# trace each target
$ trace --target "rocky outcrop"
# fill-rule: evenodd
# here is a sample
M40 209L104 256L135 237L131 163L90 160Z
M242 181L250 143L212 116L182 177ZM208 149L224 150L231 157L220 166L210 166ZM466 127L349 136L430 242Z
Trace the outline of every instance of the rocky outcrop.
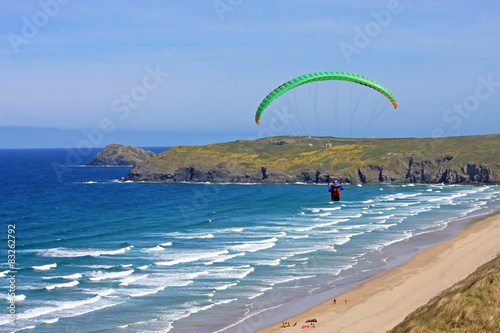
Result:
M295 174L264 166L252 172L245 172L243 168L224 165L213 168L186 166L167 171L160 170L153 172L147 168L134 167L124 180L136 181L169 182L202 182L225 183L267 183L271 184L290 183L325 183L330 180L336 178L348 183L374 184L387 183L397 184L414 183L425 183L430 184L434 183L455 184L500 184L500 179L488 166L478 166L474 164L467 164L458 169L448 168L443 165L442 159L438 160L426 160L412 161L406 169L395 170L383 165L367 165L359 168L354 172L341 173L334 176L314 169L304 170Z
M143 149L130 146L126 146L115 144L110 144L97 154L94 158L88 165L91 166L133 166L140 162L145 161L155 156L154 152L148 151Z

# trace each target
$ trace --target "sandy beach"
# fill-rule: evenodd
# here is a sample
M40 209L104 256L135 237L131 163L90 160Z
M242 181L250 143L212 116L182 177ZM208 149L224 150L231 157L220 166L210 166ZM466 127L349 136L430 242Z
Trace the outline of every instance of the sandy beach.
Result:
M281 327L281 322L259 331L261 333L281 331L303 331L302 327L306 320L314 318L318 321L313 331L317 333L344 332L348 333L367 332L374 333L385 332L399 323L409 314L419 307L426 304L430 299L455 283L465 278L483 264L494 258L500 251L500 213L496 213L479 220L475 220L471 227L461 232L457 237L425 249L416 255L409 261L378 276L358 287L336 298L336 304L331 300L314 307L302 314L285 320L286 322L297 323L296 327Z

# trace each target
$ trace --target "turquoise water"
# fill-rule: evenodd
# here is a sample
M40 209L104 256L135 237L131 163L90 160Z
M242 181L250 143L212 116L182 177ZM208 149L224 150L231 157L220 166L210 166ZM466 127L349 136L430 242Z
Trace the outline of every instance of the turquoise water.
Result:
M64 165L68 155L67 150L0 150L1 229L5 240L1 252L0 279L1 295L4 300L4 314L0 318L0 331L59 332L251 332L265 325L281 311L280 304L293 304L298 300L330 295L389 266L398 253L385 251L423 235L444 229L450 222L494 211L500 200L500 188L496 186L392 185L346 185L341 202L331 203L326 185L161 184L119 182L128 173L128 168L102 168ZM8 318L9 267L7 261L7 225L15 225L16 249L16 321L13 325Z

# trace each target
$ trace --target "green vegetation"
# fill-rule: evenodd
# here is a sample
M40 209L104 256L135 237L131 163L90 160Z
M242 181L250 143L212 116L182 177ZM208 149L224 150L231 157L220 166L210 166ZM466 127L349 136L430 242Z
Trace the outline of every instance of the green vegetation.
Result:
M156 171L163 170L171 173L182 167L209 169L229 167L237 168L240 173L253 174L264 168L285 174L291 179L304 172L317 172L324 176L340 177L352 182L380 182L435 182L458 183L470 182L483 183L496 183L500 176L500 165L497 160L500 155L500 135L483 135L432 139L428 138L380 139L356 138L280 136L247 141L240 140L232 142L199 146L177 146L157 156L149 161Z
M388 333L413 333L436 332L471 333L484 332L500 332L500 255L496 258L482 266L466 278L445 291L411 314L401 323Z
M98 166L103 165L134 165L139 162L144 161L155 156L154 152L148 151L143 149L130 146L127 147L122 145L114 144L109 144L100 152L97 155L89 164L90 165Z

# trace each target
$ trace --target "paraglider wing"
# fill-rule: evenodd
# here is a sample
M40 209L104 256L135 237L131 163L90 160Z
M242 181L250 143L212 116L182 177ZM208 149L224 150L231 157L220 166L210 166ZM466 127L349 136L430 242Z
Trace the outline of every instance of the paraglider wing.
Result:
M256 113L255 118L256 123L260 125L260 117L264 110L276 99L288 91L294 88L307 83L326 80L340 80L353 82L373 88L386 96L391 102L396 109L397 107L397 102L395 98L389 90L379 83L366 77L351 73L334 71L330 71L328 72L321 72L304 75L291 80L278 87L268 95L266 97L259 106Z

